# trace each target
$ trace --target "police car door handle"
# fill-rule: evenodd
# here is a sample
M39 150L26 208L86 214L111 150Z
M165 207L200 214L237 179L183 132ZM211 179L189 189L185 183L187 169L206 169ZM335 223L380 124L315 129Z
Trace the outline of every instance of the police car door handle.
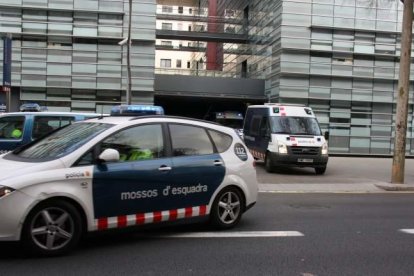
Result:
M170 171L171 169L171 167L165 165L161 165L163 166L160 166L158 170L161 171Z
M219 166L223 165L223 162L219 160L215 160L214 163L215 166Z

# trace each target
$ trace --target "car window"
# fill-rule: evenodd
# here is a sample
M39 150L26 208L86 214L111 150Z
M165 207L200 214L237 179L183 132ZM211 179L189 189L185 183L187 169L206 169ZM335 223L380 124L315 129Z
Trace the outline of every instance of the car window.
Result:
M180 156L199 155L210 154L214 153L213 146L209 138L205 129L200 127L196 127L187 125L171 124L170 123L169 127L171 135L173 154L175 156Z
M58 116L36 116L34 117L33 128L32 137L33 139L37 139L51 132L60 126L60 117Z
M232 138L231 136L217 131L211 130L208 131L219 153L220 152L221 153L225 151L229 148L232 143Z
M0 139L15 139L17 140L22 138L24 122L25 122L25 117L23 116L7 116L3 117L0 117Z
M62 118L61 116L60 126L58 127L62 127L70 124L74 121L75 121L75 117L69 117L63 116Z
M152 159L165 157L164 145L162 127L160 124L152 124L148 125L142 125L126 129L116 133L105 139L101 144L102 151L108 148L110 148L118 150L120 154L120 162L127 162Z
M96 123L81 123L79 124L73 124L58 130L50 135L28 147L16 153L20 157L31 159L52 159L64 156L74 151L107 129L114 126L110 124Z

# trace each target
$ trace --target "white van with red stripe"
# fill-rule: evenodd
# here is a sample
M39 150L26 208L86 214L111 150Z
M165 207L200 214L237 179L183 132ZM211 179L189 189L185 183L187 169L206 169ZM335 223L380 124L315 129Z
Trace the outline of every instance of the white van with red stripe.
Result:
M279 167L287 167L291 166L306 167L314 167L316 174L322 174L326 171L328 159L328 146L327 142L329 134L327 131L323 136L316 117L311 108L303 105L269 103L264 105L253 105L248 107L245 118L243 131L245 144L255 158L265 162L265 167L268 172L272 172Z

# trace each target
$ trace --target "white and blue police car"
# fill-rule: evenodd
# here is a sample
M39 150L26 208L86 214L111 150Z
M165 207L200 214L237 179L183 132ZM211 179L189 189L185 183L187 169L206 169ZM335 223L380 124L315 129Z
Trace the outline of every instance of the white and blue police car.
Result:
M239 222L243 213L256 203L258 189L254 160L237 134L233 129L208 122L169 116L150 115L138 117L107 116L73 123L27 145L0 156L0 240L20 240L32 252L44 255L58 255L66 253L76 245L83 233L88 232L142 225L190 220L197 218L207 220L220 229L231 228Z

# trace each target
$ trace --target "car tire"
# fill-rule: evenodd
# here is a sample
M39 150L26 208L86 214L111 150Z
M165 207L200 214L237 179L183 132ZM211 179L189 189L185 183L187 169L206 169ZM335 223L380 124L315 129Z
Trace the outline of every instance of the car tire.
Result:
M214 201L210 215L210 223L217 229L229 229L237 225L241 218L244 210L244 199L240 190L234 187L229 187L224 189L219 193Z
M269 154L266 154L265 161L265 169L268 173L272 173L275 172L275 168L273 164L272 163L271 158Z
M62 255L67 253L76 246L80 239L83 228L81 217L78 210L71 204L65 201L59 200L51 200L40 204L33 209L26 218L23 228L22 237L23 245L28 249L30 253L37 255L52 256Z
M327 168L326 166L322 167L315 167L315 173L318 175L324 174Z

